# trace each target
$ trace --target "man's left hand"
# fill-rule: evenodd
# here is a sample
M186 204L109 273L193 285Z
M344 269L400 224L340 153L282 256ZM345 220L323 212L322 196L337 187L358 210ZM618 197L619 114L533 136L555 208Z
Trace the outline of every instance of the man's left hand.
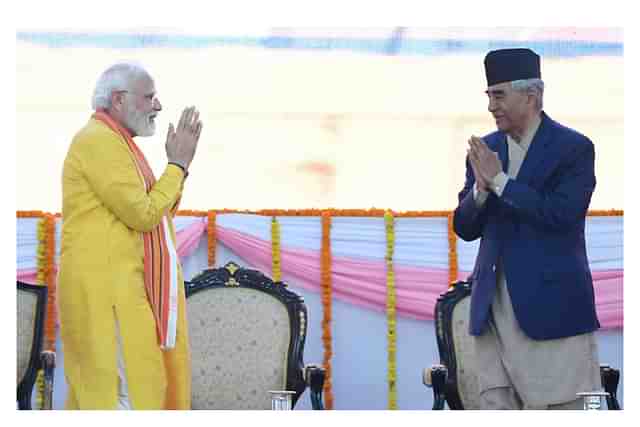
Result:
M475 165L475 169L482 179L489 183L492 183L494 178L502 171L502 164L496 152L489 149L482 139L472 136L469 142L470 149L469 154L470 161Z

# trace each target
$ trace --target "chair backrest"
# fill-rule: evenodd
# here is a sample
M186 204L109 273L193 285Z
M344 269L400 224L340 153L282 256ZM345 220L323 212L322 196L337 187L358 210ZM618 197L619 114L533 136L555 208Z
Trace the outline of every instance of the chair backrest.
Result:
M286 288L286 284L272 281L259 271L241 268L236 263L228 263L224 268L206 270L185 284L187 300L187 311L192 358L192 409L271 409L270 390L287 390L296 392L292 399L294 405L306 387L303 375L303 362L302 357L306 334L307 310L302 298Z
M17 401L20 409L31 409L31 396L38 370L41 365L40 355L42 350L43 335L47 294L47 287L32 285L17 281Z
M438 347L441 363L446 366L448 372L445 392L448 405L450 409L479 409L479 390L476 366L472 343L469 334L469 311L471 290L468 282L457 282L452 288L438 299L435 309L435 322Z

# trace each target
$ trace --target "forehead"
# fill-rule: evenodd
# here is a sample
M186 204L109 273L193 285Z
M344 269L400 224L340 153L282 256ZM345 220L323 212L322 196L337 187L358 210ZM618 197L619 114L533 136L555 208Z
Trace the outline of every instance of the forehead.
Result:
M512 90L511 83L512 82L503 82L488 87L485 93L489 95L502 94L508 94Z

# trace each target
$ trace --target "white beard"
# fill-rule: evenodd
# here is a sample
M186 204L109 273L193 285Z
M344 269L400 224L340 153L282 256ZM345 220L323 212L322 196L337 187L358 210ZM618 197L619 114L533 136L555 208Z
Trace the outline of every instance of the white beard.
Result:
M140 112L134 109L128 113L125 118L125 126L130 130L137 136L146 137L154 135L155 131L155 121L149 117L154 113L149 113L145 114Z

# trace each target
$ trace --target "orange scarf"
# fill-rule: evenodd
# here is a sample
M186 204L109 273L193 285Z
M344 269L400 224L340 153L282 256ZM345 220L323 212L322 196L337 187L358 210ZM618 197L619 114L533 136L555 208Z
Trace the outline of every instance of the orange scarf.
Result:
M144 247L144 281L146 293L155 318L160 347L164 349L175 348L177 316L178 257L170 235L168 223L176 212L179 202L179 197L171 210L154 229L148 232L142 232ZM119 124L103 110L98 110L92 117L97 120L102 122L115 132L122 136L132 155L138 174L148 194L157 180L144 155L134 142L129 132Z

